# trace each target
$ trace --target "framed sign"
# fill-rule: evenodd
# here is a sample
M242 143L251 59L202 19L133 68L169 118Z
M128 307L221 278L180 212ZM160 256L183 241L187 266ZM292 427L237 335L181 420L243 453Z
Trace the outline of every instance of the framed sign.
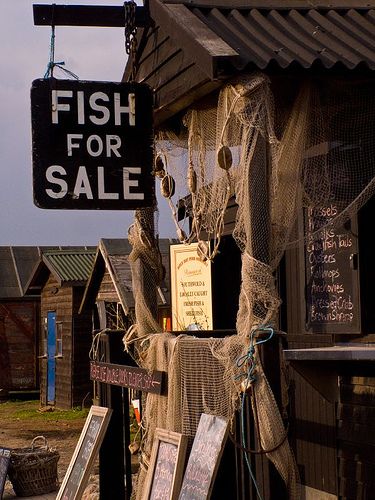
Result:
M31 91L32 134L33 148L33 180L34 202L39 208L56 209L133 209L152 205L154 200L154 179L152 175L153 157L153 92L146 84L59 80L51 78L33 80Z
M171 266L172 320L172 329L176 331L185 330L212 330L213 326L212 303L212 293L211 262L207 260L203 262L199 257L197 253L198 244L194 243L189 245L180 244L170 246Z
M146 483L145 493L142 500L155 500L159 499L168 500L177 500L181 484L185 459L187 443L187 437L178 433L157 428L155 433L150 462Z
M57 496L55 500L73 500L80 499L85 488L95 459L104 437L112 410L104 407L92 406L82 431L67 471Z
M145 392L149 392L157 394L162 394L163 375L167 372L153 371L149 371L142 368L123 365L112 364L94 361L90 361L90 380L128 388Z
M179 496L179 500L204 500L210 498L212 488L227 436L228 432L228 422L224 418L206 414L202 414L200 420L184 476Z
M355 218L349 219L343 224L336 226L331 223L341 211L339 204L331 203L324 206L309 208L304 211L304 226L307 239L305 254L305 265L306 331L313 333L342 333L357 334L361 333L360 318L359 277L358 254L358 233L357 222Z
M7 448L4 448L0 447L0 499L1 499L4 492L4 489L8 470L10 459L10 454L11 450Z

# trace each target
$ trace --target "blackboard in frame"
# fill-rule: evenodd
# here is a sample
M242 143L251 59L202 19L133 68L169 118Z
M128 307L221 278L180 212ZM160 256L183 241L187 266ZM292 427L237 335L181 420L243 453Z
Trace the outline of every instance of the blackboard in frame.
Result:
M1 500L3 494L9 465L10 459L10 454L11 450L7 448L0 447L0 498Z
M340 212L341 208L339 204L331 203L324 206L313 208L309 208L304 211L304 232L307 238L304 256L305 260L305 301L306 307L305 320L305 328L308 333L359 334L361 329L359 285L358 248L358 230L356 218L352 217L339 225L333 223Z
M202 413L199 423L185 472L179 496L179 500L204 500L210 498L216 474L220 461L228 433L228 421L222 417Z
M95 459L104 437L108 424L112 410L111 409L97 406L92 406L88 415L65 476L58 493L56 500L73 500L80 499L85 488Z
M184 435L174 432L156 428L155 433L146 483L145 493L143 497L144 500L154 500L162 498L165 500L177 500L180 490L185 462L187 443L187 439Z

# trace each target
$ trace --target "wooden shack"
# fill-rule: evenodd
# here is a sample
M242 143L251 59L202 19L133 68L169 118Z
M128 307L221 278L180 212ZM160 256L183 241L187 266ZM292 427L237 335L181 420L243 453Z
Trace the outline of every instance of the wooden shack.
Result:
M73 247L68 249L47 251L43 253L41 260L37 265L27 285L26 294L39 295L41 304L39 340L40 401L42 405L55 405L60 408L70 408L90 403L91 385L89 378L89 352L92 340L91 331L91 314L78 315L78 312L85 286L93 264L95 255L95 248Z
M28 246L28 247L9 246L0 248L0 388L9 391L38 390L38 340L40 301L39 297L35 295L24 297L25 287L37 262L40 258L40 248Z
M132 248L128 240L124 239L104 239L100 240L91 273L87 283L81 306L79 312L93 311L93 330L103 329L125 330L134 323L134 298L132 290L132 276L129 258ZM170 325L170 280L169 247L173 240L161 239L159 245L164 267L166 271L165 278L158 291L158 319L161 327Z
M217 99L217 93L230 79L261 72L268 78L275 101L275 123L282 128L286 114L296 100L297 91L308 81L320 91L330 88L329 115L321 115L321 129L329 124L330 135L321 141L316 140L305 153L305 160L315 158L317 169L321 168L322 160L331 164L327 175L333 185L331 203L309 210L307 206L295 217L294 237L300 244L288 247L275 272L278 290L283 302L279 312L279 328L286 332L286 357L290 362L289 408L290 438L299 469L303 493L309 499L365 499L375 497L374 468L375 445L372 419L375 410L374 339L374 316L372 284L375 277L374 259L372 254L374 205L372 185L375 173L371 170L375 149L373 132L359 137L358 130L373 130L374 114L367 113L373 106L373 91L375 80L375 6L360 0L336 0L328 2L274 1L151 0L147 2L150 16L150 25L138 30L138 47L135 67L128 63L124 78L128 80L135 68L136 81L146 83L155 91L155 128L177 134L183 130L182 116L190 109L206 109ZM341 188L354 189L355 175L367 171L366 181L353 197L348 215L340 220L320 248L304 243L314 241L316 230L330 223L338 206L343 200ZM254 458L254 470L264 499L286 498L286 493L272 487L272 472L266 472L259 458ZM250 479L238 461L236 498L256 498L257 494L248 484ZM236 207L232 199L224 219L223 240L231 237L236 218ZM255 221L268 213L268 201L259 203L253 215ZM268 182L265 176L251 193L255 198ZM276 225L264 237L265 247L275 235ZM284 203L293 203L293 194ZM325 186L322 181L318 187L323 191ZM359 99L359 88L364 89ZM304 119L302 112L296 118ZM232 257L238 262L238 253ZM305 189L307 199L311 193Z

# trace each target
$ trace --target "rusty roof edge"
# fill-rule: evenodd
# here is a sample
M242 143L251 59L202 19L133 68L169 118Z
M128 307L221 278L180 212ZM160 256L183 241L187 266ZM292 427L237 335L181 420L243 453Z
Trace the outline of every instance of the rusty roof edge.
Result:
M369 10L375 7L374 1L364 0L162 0L165 5L175 4L188 6L190 9L195 7L200 8L216 8L232 10L235 9L242 9L247 10L251 9L268 10L288 10L292 9L309 10L313 9L322 10L347 10L351 9L362 10Z

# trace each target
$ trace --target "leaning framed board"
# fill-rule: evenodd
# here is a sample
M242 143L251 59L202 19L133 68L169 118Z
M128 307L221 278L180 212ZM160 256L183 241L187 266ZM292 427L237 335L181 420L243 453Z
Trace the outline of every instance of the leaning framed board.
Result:
M92 405L74 452L66 474L58 493L56 500L73 500L80 499L85 488L95 459L104 437L112 410L111 409Z
M11 450L7 448L4 448L0 447L0 499L1 499L4 492L4 490L7 474L9 464L10 460L10 454Z
M168 500L177 500L181 484L187 445L187 437L178 433L157 428L156 427L146 483L145 492L143 498L145 500L155 500L159 499Z
M202 414L199 423L184 476L179 496L179 500L202 500L209 499L220 460L228 433L228 421L221 417L206 414Z

